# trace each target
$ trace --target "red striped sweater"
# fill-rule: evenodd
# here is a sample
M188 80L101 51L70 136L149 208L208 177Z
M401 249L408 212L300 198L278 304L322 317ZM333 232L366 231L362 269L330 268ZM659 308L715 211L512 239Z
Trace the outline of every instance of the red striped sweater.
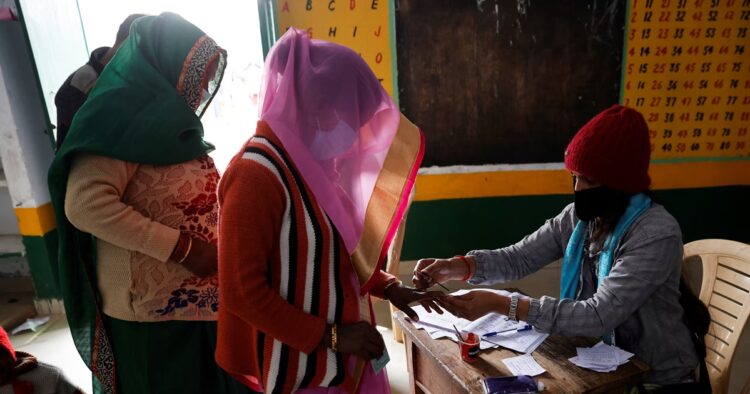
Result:
M259 122L256 134L230 164L220 184L219 267L220 294L219 329L216 359L221 366L251 388L271 393L289 393L298 388L349 385L354 381L346 376L343 357L320 345L326 323L352 323L362 320L373 321L369 308L360 308L359 289L349 256L337 231L318 204L276 137L264 122ZM381 297L384 286L395 278L379 270L377 284L371 294Z

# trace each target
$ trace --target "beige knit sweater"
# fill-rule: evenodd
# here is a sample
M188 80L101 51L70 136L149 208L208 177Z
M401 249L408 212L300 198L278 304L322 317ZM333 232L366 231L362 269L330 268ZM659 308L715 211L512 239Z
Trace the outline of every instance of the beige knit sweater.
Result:
M115 318L131 321L198 320L215 320L218 307L218 282L216 277L198 278L178 264L168 261L181 231L189 233L192 237L215 243L218 218L216 191L219 175L211 159L207 156L185 163L168 166L156 166L126 162L101 156L81 155L74 160L68 182L64 209L69 220L75 227L96 237L98 287L102 297L104 313Z

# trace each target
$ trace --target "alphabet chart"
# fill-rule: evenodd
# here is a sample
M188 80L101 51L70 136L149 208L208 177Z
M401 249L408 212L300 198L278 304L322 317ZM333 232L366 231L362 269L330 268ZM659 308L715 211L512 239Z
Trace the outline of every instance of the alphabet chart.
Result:
M622 96L622 103L641 111L650 128L652 159L740 158L750 156L750 59L750 0L630 0L630 12L626 27Z
M348 47L359 53L368 64L389 94L395 99L395 73L396 63L395 40L392 0L275 0L275 12L279 36L291 26L307 31L312 38L334 42Z

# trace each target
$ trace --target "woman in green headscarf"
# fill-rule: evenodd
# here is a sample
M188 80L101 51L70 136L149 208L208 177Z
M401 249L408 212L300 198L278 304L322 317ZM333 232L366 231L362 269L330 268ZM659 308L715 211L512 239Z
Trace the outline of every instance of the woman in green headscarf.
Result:
M214 147L204 140L200 118L220 85L226 63L226 52L198 28L175 14L167 13L143 17L133 23L129 37L101 75L84 106L77 113L67 137L49 171L49 185L58 225L59 249L57 272L73 337L80 354L92 370L97 391L127 393L233 393L247 390L218 368L214 360L218 298L216 235L218 216L216 191L219 175L208 153Z

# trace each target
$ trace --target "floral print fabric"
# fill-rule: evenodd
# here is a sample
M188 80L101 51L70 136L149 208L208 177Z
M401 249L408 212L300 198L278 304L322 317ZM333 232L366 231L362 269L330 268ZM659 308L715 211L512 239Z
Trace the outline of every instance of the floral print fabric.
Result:
M217 190L219 175L210 156L204 156L190 162L169 166L140 165L127 187L123 200L145 216L206 242L217 242L218 213ZM186 320L215 320L218 307L218 277L199 278L180 265L172 262L162 262L134 251L131 257L132 284L131 291L131 301L136 318L141 321Z

